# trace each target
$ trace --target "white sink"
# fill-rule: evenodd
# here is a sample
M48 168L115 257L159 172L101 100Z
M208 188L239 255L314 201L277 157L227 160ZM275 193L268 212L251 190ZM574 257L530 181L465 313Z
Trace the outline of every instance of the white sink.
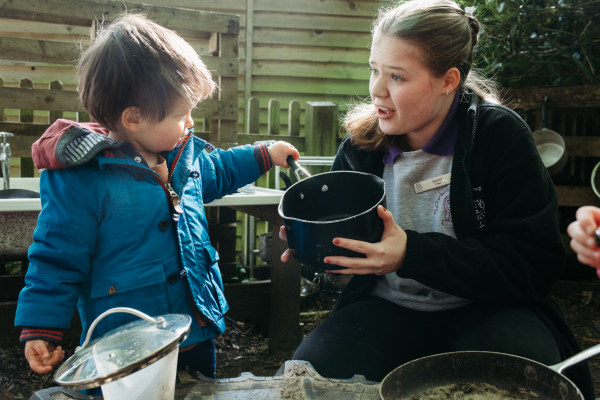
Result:
M9 191L0 190L0 213L10 211L39 211L41 208L41 203L39 198L30 198L31 193L34 192L39 193L39 178L11 178ZM4 180L0 178L0 188L4 188ZM4 194L8 194L11 198L2 198Z

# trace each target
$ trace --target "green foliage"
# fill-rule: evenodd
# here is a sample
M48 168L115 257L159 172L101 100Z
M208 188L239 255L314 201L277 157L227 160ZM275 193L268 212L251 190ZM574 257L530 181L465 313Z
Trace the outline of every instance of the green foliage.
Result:
M478 54L476 58L476 66L488 76L492 76L504 87L522 87L600 84L600 0L460 0L462 7L475 7L473 13L483 25Z

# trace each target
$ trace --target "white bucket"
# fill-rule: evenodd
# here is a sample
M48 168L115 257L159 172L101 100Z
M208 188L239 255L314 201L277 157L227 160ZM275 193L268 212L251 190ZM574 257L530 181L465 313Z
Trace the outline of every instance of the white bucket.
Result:
M120 400L124 399L133 400L173 400L175 392L177 363L179 348L175 347L171 352L159 360L140 370L115 381L102 385L101 388L104 400ZM101 364L97 364L98 372L105 373L101 369Z

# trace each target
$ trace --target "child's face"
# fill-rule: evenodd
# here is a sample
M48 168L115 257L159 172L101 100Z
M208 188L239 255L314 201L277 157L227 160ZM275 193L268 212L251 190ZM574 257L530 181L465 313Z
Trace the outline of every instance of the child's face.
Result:
M171 113L166 116L162 121L158 122L147 119L142 119L142 125L140 131L134 138L130 140L138 152L142 154L147 153L158 153L172 150L177 144L179 139L186 134L188 129L193 127L194 123L191 114L191 110L182 101L181 105L176 106Z

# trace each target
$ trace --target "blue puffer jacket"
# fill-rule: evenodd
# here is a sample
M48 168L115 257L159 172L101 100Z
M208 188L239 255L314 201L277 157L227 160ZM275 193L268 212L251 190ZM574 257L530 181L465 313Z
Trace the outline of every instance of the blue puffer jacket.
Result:
M224 314L228 309L219 269L217 252L210 244L204 205L256 180L264 170L270 168L270 159L261 157L267 151L265 147L242 146L226 150L213 149L206 142L190 134L172 151L164 155L171 172L169 182L163 182L127 144L111 142L95 124L78 125L61 119L33 148L37 168L61 168L42 171L40 182L42 207L29 252L29 268L25 279L27 284L20 294L14 325L24 327L21 341L42 338L58 343L62 337L62 330L68 327L77 305L83 328L82 341L93 319L109 308L120 306L132 307L148 314L185 313L193 317L192 331L182 347L205 340L225 331ZM95 337L137 317L120 313L105 317L93 332ZM180 199L180 213L169 193L171 187Z

